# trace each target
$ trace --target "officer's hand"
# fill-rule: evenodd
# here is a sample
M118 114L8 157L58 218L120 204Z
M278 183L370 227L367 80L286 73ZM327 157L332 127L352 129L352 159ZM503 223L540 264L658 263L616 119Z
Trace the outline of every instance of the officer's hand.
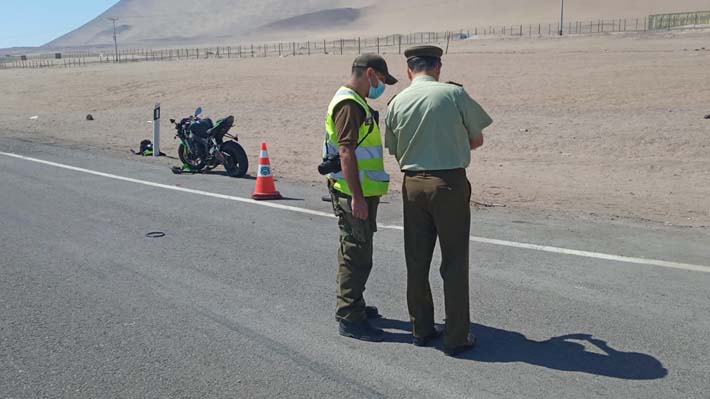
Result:
M351 202L352 212L353 216L358 219L367 220L369 215L368 214L368 207L364 197L353 197Z
M481 147L484 143L484 138L482 133L475 138L470 140L470 148L471 150L475 150Z

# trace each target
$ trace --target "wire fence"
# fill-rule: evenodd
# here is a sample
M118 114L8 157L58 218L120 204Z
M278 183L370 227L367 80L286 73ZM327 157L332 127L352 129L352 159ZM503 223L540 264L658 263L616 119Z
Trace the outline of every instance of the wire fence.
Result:
M342 38L334 40L301 41L262 43L231 46L156 49L134 48L122 48L116 53L113 47L89 50L61 52L15 56L0 58L0 69L23 68L35 69L81 67L94 64L169 61L182 61L206 59L236 59L272 57L307 56L319 54L349 55L370 52L381 54L394 53L401 54L406 47L419 44L436 44L443 48L447 54L450 46L471 38L490 37L546 37L564 35L584 35L623 32L640 32L652 30L684 29L703 28L710 24L710 11L690 13L655 15L643 18L626 18L570 21L564 24L536 24L501 26L481 26L458 31L422 32L371 37Z
M654 30L671 29L681 27L687 27L691 26L695 27L699 25L710 25L710 11L701 11L697 12L674 13L670 14L658 14L649 16L648 27L649 30Z

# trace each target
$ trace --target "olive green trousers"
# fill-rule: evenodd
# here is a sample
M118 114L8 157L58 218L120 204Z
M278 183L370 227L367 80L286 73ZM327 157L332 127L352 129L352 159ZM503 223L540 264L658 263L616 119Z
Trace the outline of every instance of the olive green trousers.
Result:
M407 299L414 337L426 337L434 332L434 308L429 280L430 267L437 239L440 243L442 258L440 274L443 279L446 329L443 343L447 347L457 347L467 342L470 322L469 305L469 264L470 208L471 187L464 169L423 172L405 172L403 187L404 231L405 251L407 270Z
M337 218L340 232L337 255L338 261L338 270L336 279L337 287L336 316L341 319L352 322L358 322L366 319L364 293L366 284L373 266L373 240L374 234L377 230L377 211L380 197L365 197L368 208L368 220L356 219L352 214L351 201L350 197L331 188L331 196L334 212Z

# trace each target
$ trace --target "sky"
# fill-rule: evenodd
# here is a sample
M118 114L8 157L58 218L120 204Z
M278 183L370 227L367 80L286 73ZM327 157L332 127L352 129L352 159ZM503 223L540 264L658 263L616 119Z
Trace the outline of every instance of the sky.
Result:
M40 46L88 22L119 1L116 0L0 0L0 10L2 11L0 25L0 48L35 46Z

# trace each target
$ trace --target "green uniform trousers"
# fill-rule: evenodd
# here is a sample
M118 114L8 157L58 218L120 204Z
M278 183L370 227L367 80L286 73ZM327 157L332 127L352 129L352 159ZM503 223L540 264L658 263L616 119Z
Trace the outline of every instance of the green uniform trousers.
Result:
M430 266L437 239L440 243L442 258L440 273L443 278L446 320L446 330L443 343L447 347L457 347L467 342L470 321L469 306L469 261L470 207L471 187L464 169L421 172L405 172L403 191L405 254L407 269L407 299L414 337L426 337L434 332L434 309L429 281Z
M379 197L365 197L368 208L368 220L353 218L350 197L331 188L331 196L334 212L337 217L340 231L340 243L337 255L338 259L336 316L346 321L357 322L366 320L364 293L366 283L369 277L373 263L373 237L377 229L377 211L379 203Z

